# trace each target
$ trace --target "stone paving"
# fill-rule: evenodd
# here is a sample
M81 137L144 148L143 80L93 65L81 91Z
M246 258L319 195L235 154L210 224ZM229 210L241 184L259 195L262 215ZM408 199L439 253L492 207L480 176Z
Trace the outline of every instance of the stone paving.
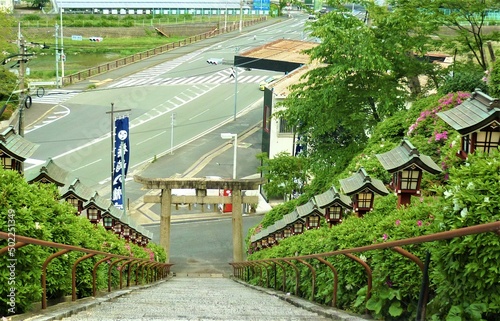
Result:
M331 308L323 308L313 303L298 298L284 299L275 293L257 290L227 278L190 278L174 277L155 286L143 289L136 290L107 302L102 303L63 319L65 321L90 320L100 321L111 320L182 320L211 321L215 320L226 321L314 321L337 320L362 321L362 319Z

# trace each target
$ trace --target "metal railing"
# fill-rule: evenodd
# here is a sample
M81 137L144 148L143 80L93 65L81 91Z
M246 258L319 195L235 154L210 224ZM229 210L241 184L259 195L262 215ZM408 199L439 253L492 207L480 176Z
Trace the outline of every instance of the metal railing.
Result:
M299 286L302 282L301 275L297 266L299 264L305 265L310 270L311 294L309 300L314 301L315 290L316 286L316 269L310 264L306 260L314 259L327 266L332 272L334 281L333 286L331 307L337 307L338 280L338 272L334 265L325 258L342 255L347 257L362 266L365 271L367 279L367 288L366 301L370 298L372 286L372 271L369 265L359 257L353 254L376 250L390 249L413 261L419 267L422 272L423 278L421 296L418 303L417 316L418 320L424 320L426 312L425 307L427 304L429 287L426 268L427 264L425 264L415 255L402 248L402 246L411 245L448 239L470 235L490 232L494 232L500 236L500 221L478 225L442 232L399 240L346 249L323 253L289 257L263 259L250 261L228 263L233 267L233 273L235 277L247 282L254 276L258 277L259 286L263 285L264 281L267 288L271 287L270 282L274 274L274 289L278 290L277 266L282 270L282 291L286 292L286 285L289 277L294 277L295 289L295 295L300 297ZM287 276L286 266L290 266L294 271L294 275Z
M130 287L131 273L133 265L137 264L135 271L135 282L137 286L140 280L151 283L167 277L170 272L170 267L174 264L155 262L150 260L115 254L69 245L47 241L16 235L13 237L6 232L0 231L0 239L4 239L8 241L8 245L0 249L0 256L6 254L12 248L17 249L29 245L35 245L53 248L60 250L48 256L41 267L42 271L41 279L42 295L41 305L43 310L47 308L47 297L46 278L47 274L46 270L49 263L55 258L72 251L87 253L74 262L72 266L72 301L76 301L76 269L78 264L83 261L97 255L105 256L94 264L92 272L92 289L94 298L97 292L96 282L97 276L97 270L100 264L107 261L110 262L108 269L108 292L112 291L111 278L112 267L123 261L119 269L119 288L122 289L123 285L123 272L127 266L127 280L126 287ZM139 268L140 270L140 278L139 275Z
M70 75L63 77L61 81L63 86L73 84L84 80L88 78L120 68L142 60L147 59L183 46L216 36L217 35L226 33L238 30L240 24L230 24L225 28L221 28L208 31L199 35L195 35L184 39L180 41L171 43L152 49L119 59L86 69ZM253 25L267 20L267 15L259 18L242 22L243 27L251 26Z

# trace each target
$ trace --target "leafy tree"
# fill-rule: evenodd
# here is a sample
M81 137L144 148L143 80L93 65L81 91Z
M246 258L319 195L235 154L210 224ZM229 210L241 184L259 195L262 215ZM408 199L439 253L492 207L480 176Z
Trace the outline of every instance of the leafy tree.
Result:
M452 31L451 35L443 37L445 48L452 50L456 50L457 54L468 55L480 65L483 70L487 70L488 66L485 43L489 40L497 40L499 36L499 31L485 33L485 28L487 20L487 9L492 11L500 9L500 3L496 0L480 0L476 1L462 0L446 0L440 1L410 0L408 1L393 1L393 3L401 4L405 7L416 7L429 14L429 19L438 21Z
M260 154L256 157L261 160L263 164L260 168L268 182L263 187L264 191L271 197L275 197L275 196L287 198L289 196L299 195L303 193L305 184L309 179L306 168L306 159L302 157L295 157L285 152L283 152L278 154L275 158L269 159L265 153Z
M17 77L5 68L1 67L0 70L0 79L2 80L0 83L0 120L7 119L15 108L17 101L17 95L11 96L11 94L15 87L17 82ZM0 60L2 61L7 57L18 52L14 42L16 38L14 31L12 17L4 12L0 11L0 28L2 31L0 34ZM8 104L9 97L11 98Z
M312 170L315 174L328 171L340 172L354 155L363 149L375 125L403 108L408 96L408 87L415 97L423 91L416 77L422 74L428 74L435 80L437 73L436 66L427 62L423 57L431 48L429 34L438 27L434 21L424 19L425 15L416 8L412 9L396 7L391 11L384 7L367 4L371 19L368 24L349 14L344 12L345 8L339 3L335 2L339 9L323 15L311 25L311 35L320 39L322 43L307 52L313 61L322 63L307 73L302 82L291 87L292 92L282 104L287 107L278 114L296 127L298 132L309 147L306 154L311 160Z
M26 0L26 2L30 4L32 8L33 7L36 8L40 8L40 9L50 3L50 1L48 0Z

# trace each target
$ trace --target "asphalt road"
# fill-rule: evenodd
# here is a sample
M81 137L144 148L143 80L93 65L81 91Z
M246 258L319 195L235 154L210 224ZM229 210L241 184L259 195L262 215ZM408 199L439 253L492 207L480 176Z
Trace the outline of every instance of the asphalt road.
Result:
M304 18L274 21L251 27L243 32L224 35L180 48L150 60L135 64L135 69L129 66L96 77L65 89L74 91L64 95L57 95L66 99L35 121L33 110L44 109L36 105L26 113L26 138L41 145L32 157L33 165L25 165L25 172L36 171L41 163L50 157L61 166L71 171L72 177L77 177L86 185L98 191L101 196L107 196L111 166L110 114L106 114L113 103L115 110L130 109L131 139L131 170L135 171L147 163L198 139L233 120L235 111L239 114L253 107L262 97L262 92L258 90L259 79L263 79L273 72L255 70L251 71L239 70L237 86L229 76L229 65L209 65L204 60L215 56L230 61L236 52L241 52L281 37L286 29L290 38L299 39L303 37ZM90 84L98 84L97 90L74 92L85 88ZM176 119L172 128L171 123L173 115ZM211 78L218 78L217 82L212 82Z
M134 66L126 67L73 86L69 90L80 90L92 83L103 83L97 90L80 93L73 99L50 108L45 104L34 105L26 114L27 138L43 145L36 155L38 159L54 158L63 167L72 169L70 176L79 178L87 185L96 188L101 196L109 195L110 187L105 183L111 169L110 158L110 118L105 112L109 110L109 102L113 101L117 109L131 108L132 145L133 151L126 189L128 213L136 222L154 233L153 241L159 242L159 205L141 203L146 190L132 180L133 174L145 177L201 177L210 176L231 177L233 166L233 146L230 141L221 140L220 133L225 132L238 134L237 159L237 177L241 178L257 174L260 163L254 156L261 152L262 93L256 83L241 83L238 87L238 116L233 121L234 93L234 83L211 86L195 85L179 85L163 87L125 85L134 79L137 72L149 72L159 61L143 61ZM232 273L228 264L232 259L231 217L212 212L205 217L174 224L171 234L170 262L175 264L173 271L180 273ZM290 19L280 24L268 23L243 32L243 42L254 41L253 45L261 45L284 33L283 27L298 30L303 27L303 19ZM227 70L226 66L211 66L202 61L192 65L186 64L171 70L185 73L194 77L202 77L205 71L193 66L209 67L214 74ZM190 107L188 112L176 113L176 122L174 126L174 150L170 144L170 120L176 105L167 102L175 101L179 104ZM179 48L180 53L169 53L171 59L175 54L180 59L204 46L212 46L221 41L220 37L207 40L208 44L196 44L195 48ZM261 216L245 216L244 221L244 232L261 221ZM176 217L194 215L198 211L182 208L172 213L174 222ZM221 56L234 56L232 39L231 44L219 52ZM295 36L301 39L304 31L297 31ZM49 115L62 118L53 123ZM253 33L258 29L258 39L253 41ZM159 77L165 81L177 75ZM44 125L44 121L49 123L36 130L36 125ZM215 51L202 58L211 57ZM247 47L242 47L237 50L244 51ZM223 35L222 40L231 36Z

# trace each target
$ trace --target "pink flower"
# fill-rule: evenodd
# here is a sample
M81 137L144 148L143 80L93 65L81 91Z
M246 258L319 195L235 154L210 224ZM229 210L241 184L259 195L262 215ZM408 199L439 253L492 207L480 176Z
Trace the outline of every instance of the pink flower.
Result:
M447 135L448 134L447 131L443 131L442 133L436 133L435 136L435 141L446 140L448 138Z
M398 226L402 223L401 222L399 219L395 221L395 225Z
M422 225L422 221L420 220L417 221L417 226L421 227Z
M384 233L382 238L383 238L384 241L388 239L388 235Z

